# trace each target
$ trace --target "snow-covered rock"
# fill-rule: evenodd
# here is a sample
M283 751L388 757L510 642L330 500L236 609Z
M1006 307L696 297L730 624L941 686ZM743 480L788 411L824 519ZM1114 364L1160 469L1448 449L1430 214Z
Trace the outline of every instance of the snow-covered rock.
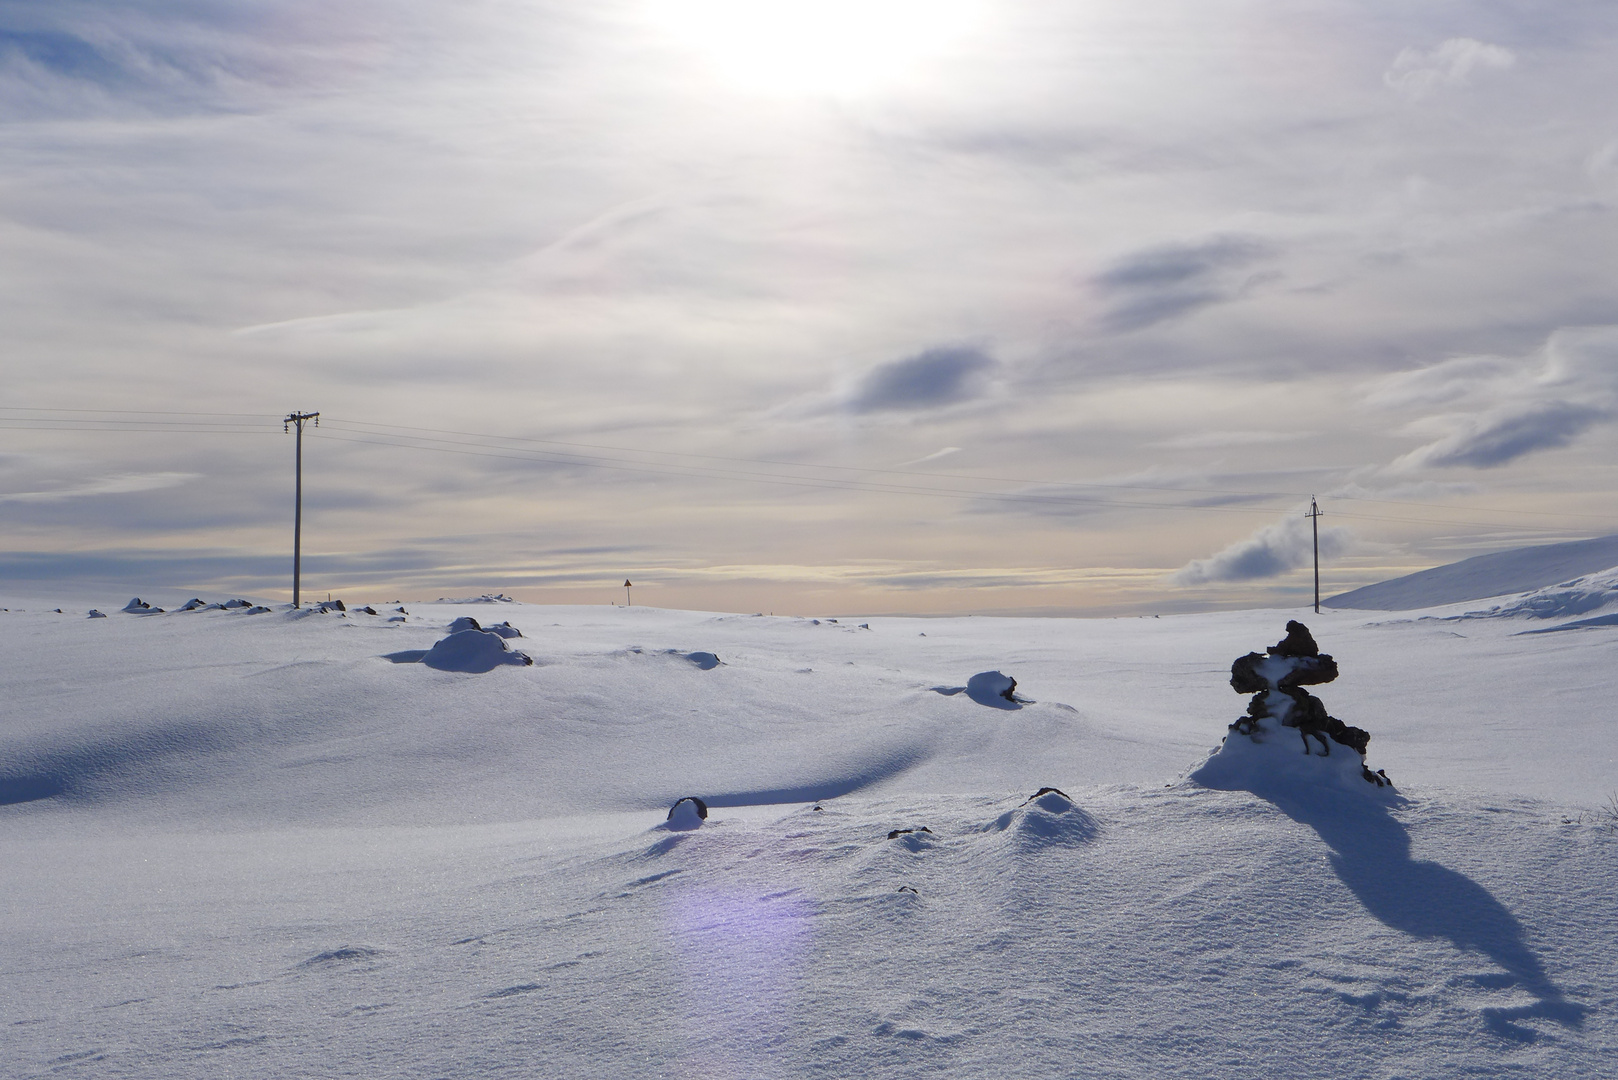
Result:
M523 666L530 665L534 662L528 655L510 649L503 637L498 634L476 629L467 629L453 632L433 645L420 660L422 664L439 670L470 673L484 673L504 665Z
M965 689L966 695L972 700L980 704L1001 708L1016 707L1021 704L1015 693L1017 684L1015 679L997 670L976 673L968 679Z
M672 831L689 831L699 828L708 817L708 808L706 802L698 797L691 796L679 799L671 806L664 824L665 828Z

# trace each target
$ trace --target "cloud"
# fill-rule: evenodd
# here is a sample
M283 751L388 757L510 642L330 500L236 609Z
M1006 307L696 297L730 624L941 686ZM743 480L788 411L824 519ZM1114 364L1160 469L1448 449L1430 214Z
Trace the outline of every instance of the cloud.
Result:
M900 464L894 467L902 469L939 460L960 452L961 448L952 446L942 448L924 456Z
M1462 406L1452 413L1424 416L1411 426L1442 431L1442 436L1397 458L1389 468L1396 473L1428 467L1496 468L1538 451L1566 447L1591 428L1618 418L1618 327L1573 327L1555 331L1538 351L1524 358L1460 357L1379 380L1366 396L1366 403L1380 408Z
M1426 53L1410 47L1402 50L1384 76L1385 84L1407 98L1416 101L1443 87L1467 86L1474 71L1507 69L1515 64L1516 56L1508 49L1469 38L1451 38Z
M0 493L0 503L45 503L105 495L134 493L175 487L198 477L197 473L179 472L148 473L112 475L89 481L73 487L30 492Z
M1366 404L1385 407L1423 406L1428 407L1443 406L1488 393L1489 389L1521 377L1522 362L1499 357L1459 357L1407 372L1402 372L1379 379L1366 395Z
M1355 481L1349 482L1321 494L1321 500L1338 499L1373 501L1429 501L1439 498L1479 494L1486 489L1477 483L1428 480L1420 480L1370 487Z
M1538 450L1558 448L1568 445L1588 428L1613 418L1610 410L1587 404L1562 400L1538 401L1525 407L1502 408L1468 418L1452 434L1403 456L1394 463L1395 470L1419 467L1448 467L1495 468Z
M939 408L969 400L982 390L986 375L997 366L997 362L981 350L966 346L946 346L932 348L910 357L880 365L870 370L858 385L847 403L848 410L860 414L888 411L915 411Z
M1247 539L1238 542L1207 558L1192 561L1170 576L1170 583L1185 586L1249 581L1275 577L1311 564L1313 557L1313 541L1310 523L1301 512L1259 530ZM1320 553L1323 558L1341 554L1348 549L1352 538L1348 530L1339 526L1320 529Z
M1169 245L1146 249L1118 259L1093 280L1094 287L1111 302L1101 321L1106 330L1125 333L1165 322L1207 306L1234 300L1257 279L1244 271L1270 254L1270 247L1250 237L1227 236L1192 245Z
M1232 430L1200 432L1167 439L1156 444L1164 449L1181 450L1213 450L1299 441L1307 437L1307 433L1299 431L1288 431Z

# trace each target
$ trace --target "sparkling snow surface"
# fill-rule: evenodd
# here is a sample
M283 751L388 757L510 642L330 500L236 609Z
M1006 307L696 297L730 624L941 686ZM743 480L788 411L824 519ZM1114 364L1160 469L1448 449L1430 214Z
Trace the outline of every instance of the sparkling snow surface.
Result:
M0 1077L961 1077L1612 1077L1618 1049L1618 821L1600 809L1618 784L1618 625L1539 635L1543 616L1453 620L1344 611L1263 611L1136 619L798 619L619 608L499 606L534 663L463 674L399 659L426 655L468 605L376 605L381 615L209 609L135 615L110 595L62 614L31 604L0 616ZM1227 684L1232 659L1278 640L1289 617L1304 620L1343 675L1317 692L1334 715L1373 734L1367 760L1398 784L1384 793L1344 771L1358 756L1305 757L1290 736L1222 755L1190 781L1246 704ZM993 707L951 690L990 670L1016 679L1018 708ZM708 819L669 828L668 808L685 795L706 800Z

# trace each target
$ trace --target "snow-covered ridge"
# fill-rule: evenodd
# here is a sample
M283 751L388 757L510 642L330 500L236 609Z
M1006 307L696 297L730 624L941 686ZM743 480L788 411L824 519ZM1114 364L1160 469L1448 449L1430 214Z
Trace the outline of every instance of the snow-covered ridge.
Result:
M1533 591L1618 566L1618 535L1580 541L1527 547L1483 555L1356 589L1324 600L1323 604L1337 609L1410 610L1469 602Z
M1457 618L1514 618L1555 619L1587 614L1618 604L1618 566L1526 593L1485 609L1465 612Z

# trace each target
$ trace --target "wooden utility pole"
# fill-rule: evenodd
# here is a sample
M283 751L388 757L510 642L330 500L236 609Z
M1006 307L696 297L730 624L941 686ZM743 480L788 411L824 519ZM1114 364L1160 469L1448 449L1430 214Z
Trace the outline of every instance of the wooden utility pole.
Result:
M318 412L305 413L293 411L284 420L284 432L296 425L296 445L295 458L296 464L293 585L293 607L298 607L300 603L301 555L301 468L302 453L301 448L305 423L312 419L318 428Z
M1321 514L1313 494L1311 500L1311 508L1306 516L1311 519L1313 539L1314 563L1314 605L1313 609L1316 614L1320 614L1320 578L1318 532L1318 520Z

